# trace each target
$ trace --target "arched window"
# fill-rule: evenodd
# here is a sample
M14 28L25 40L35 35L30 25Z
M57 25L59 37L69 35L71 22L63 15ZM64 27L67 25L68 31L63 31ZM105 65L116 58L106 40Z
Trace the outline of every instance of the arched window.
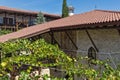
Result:
M94 60L92 59L96 60L96 50L92 47L91 46L88 50L88 57L90 60Z

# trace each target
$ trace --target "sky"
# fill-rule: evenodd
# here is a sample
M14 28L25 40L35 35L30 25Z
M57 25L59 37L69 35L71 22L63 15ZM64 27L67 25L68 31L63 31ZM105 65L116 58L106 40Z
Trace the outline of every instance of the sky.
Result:
M29 10L36 11L40 11L50 13L57 14L61 14L62 6L62 1L64 0L0 0L0 6L6 6L14 8ZM86 12L97 9L108 10L115 10L120 11L120 0L67 0L67 5L70 6L72 5L75 9L74 11L76 15L77 14L81 13Z

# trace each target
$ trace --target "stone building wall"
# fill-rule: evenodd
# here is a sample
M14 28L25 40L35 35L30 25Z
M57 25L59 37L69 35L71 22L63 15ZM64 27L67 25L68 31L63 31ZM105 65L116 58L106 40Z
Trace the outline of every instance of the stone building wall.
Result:
M54 44L58 44L58 46L59 46L61 50L65 51L68 55L73 56L75 56L76 50L75 46L73 45L72 40L73 41L76 45L76 31L65 31L69 34L67 35L64 31L60 31L62 32L54 32L53 34L54 38L53 41L55 38ZM52 43L52 39L50 33L44 33L46 34L42 34L41 36L44 40L45 39L46 42L51 43ZM70 38L67 36L69 35L71 37L72 41L71 42Z
M111 65L116 68L117 65L120 64L120 60L119 62L120 56L120 48L119 50L120 46L120 36L118 30L114 29L97 29L95 30L88 30L88 31L94 42L99 51L97 54L97 59L103 60L110 59L111 61ZM78 49L77 53L82 55L87 56L88 50L91 46L94 47L91 42L86 32L84 31L86 30L80 30L76 32L77 34L77 43L76 43L78 47Z
M54 33L54 37L56 40L59 43L60 47L64 52L67 53L69 56L75 57L76 56L76 49L73 43L75 43L76 44L76 31L66 31L66 32L65 31L62 31L62 32L56 32ZM72 41L70 40L71 37ZM69 34L67 35L67 34ZM68 36L69 35L69 36ZM73 41L73 42L72 42Z
M111 60L111 64L114 68L115 67L119 64L120 64L120 60L119 62L120 56L120 35L117 29L95 29L93 30L88 30L89 33L97 48L99 50L96 56L98 58L96 59L104 60L109 59ZM85 30L74 30L72 31L67 31L69 35L78 48L78 49L79 50L75 49L75 47L69 38L64 31L60 32L54 32L54 36L55 40L59 43L61 49L67 53L76 56L76 52L79 55L84 56L88 56L88 50L90 47L94 47L87 34ZM44 38L47 42L51 43L51 37L48 33L43 35L42 34L42 38Z
M93 30L88 30L89 33L91 37L99 51L98 52L96 55L97 59L102 60L110 59L111 63L109 64L113 67L116 68L119 63L120 65L120 60L119 62L120 56L120 35L117 29L95 29ZM59 43L61 47L60 47L63 51L66 50L65 52L70 55L79 57L80 56L88 56L88 50L90 47L94 47L87 34L85 30L75 30L71 31L67 31L74 42L78 48L78 51L77 48L76 50L74 46L68 37L65 33L64 31L58 32L54 32L54 36L55 40ZM51 36L47 33L43 35L42 34L42 38L43 38L48 42L50 43L51 41ZM84 61L82 62L88 64L88 61ZM75 77L75 80L79 80L79 78ZM97 70L97 67L96 68Z

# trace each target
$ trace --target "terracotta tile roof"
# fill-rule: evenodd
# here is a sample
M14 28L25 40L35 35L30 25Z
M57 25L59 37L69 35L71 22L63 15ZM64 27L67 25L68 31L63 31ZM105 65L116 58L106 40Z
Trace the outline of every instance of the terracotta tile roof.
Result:
M13 8L8 7L4 6L0 6L0 11L6 12L4 11L8 12L19 13L29 14L34 15L36 15L40 12L34 11L24 10ZM60 18L60 15L52 14L44 13L44 12L42 13L46 16L49 16L57 18Z
M120 26L120 12L115 11L111 11L97 10L93 10L95 11L85 12L87 13L78 14L68 17L64 18L49 22L47 22L43 24L36 25L31 27L25 28L16 32L11 33L6 35L0 36L0 42L4 42L9 40L11 39L22 38L26 38L31 37L35 35L39 34L52 30L68 29L79 28L94 28L94 26L103 27L104 27L105 24L106 26L106 22L108 26L111 25L116 25L112 23L117 22L118 22L117 26L119 24ZM102 25L103 26L98 26L98 25Z

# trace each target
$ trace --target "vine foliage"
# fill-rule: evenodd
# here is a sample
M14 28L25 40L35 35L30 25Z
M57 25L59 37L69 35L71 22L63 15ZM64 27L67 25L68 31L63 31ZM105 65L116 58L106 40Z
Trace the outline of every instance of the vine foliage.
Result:
M23 39L21 40L9 41L4 43L0 43L1 64L0 67L0 79L5 80L10 80L5 76L9 73L10 73L12 77L11 76L11 80L14 80L14 77L17 75L21 75L20 80L25 80L22 78L28 78L28 80L32 80L34 78L31 78L28 76L34 68L54 68L59 67L60 70L64 72L67 77L68 80L73 80L74 75L82 79L99 80L119 80L120 78L120 73L119 69L113 69L109 64L108 66L107 61L92 60L92 63L97 64L94 66L98 66L98 68L97 70L92 67L91 67L87 64L83 64L82 62L83 60L87 61L90 59L86 57L82 57L72 58L67 55L62 51L61 51L57 45L52 45L47 43L42 39L37 40L35 41L31 41L27 39ZM62 77L61 79L53 76L45 76L47 75L43 76L45 80L46 80L46 77L50 77L53 80L62 80ZM22 69L20 68L24 66L28 66L27 67L26 69ZM34 80L37 80L35 76ZM39 78L38 76L37 78Z

